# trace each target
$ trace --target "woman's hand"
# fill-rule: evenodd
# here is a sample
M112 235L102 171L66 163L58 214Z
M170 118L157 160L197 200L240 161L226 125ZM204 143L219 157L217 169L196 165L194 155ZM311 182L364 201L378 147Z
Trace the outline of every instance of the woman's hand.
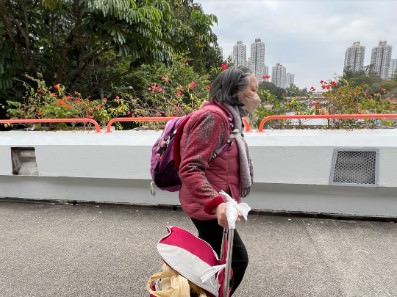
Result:
M219 225L226 229L228 229L228 224L226 212L226 203L224 202L217 206L216 211L217 220ZM239 223L241 214L239 212L238 214L237 223L238 221Z
M217 219L219 225L226 229L228 228L228 225L226 213L226 203L224 202L220 204L219 204L216 209L216 213Z

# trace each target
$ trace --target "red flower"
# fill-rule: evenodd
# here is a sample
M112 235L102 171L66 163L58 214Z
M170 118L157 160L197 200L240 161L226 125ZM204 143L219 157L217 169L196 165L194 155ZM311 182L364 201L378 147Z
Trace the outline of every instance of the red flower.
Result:
M188 87L190 90L196 87L197 85L193 80L189 85Z
M269 75L263 75L263 79L268 79L272 76Z
M312 86L311 86L309 90L314 92L315 90L316 92L316 88Z
M60 85L59 84L55 84L53 87L55 87L53 88L58 90Z
M222 70L225 70L229 68L229 65L227 64L222 64L221 66Z
M161 78L161 80L167 83L169 80L169 79L168 75L163 75Z
M64 100L60 99L55 103L58 105L63 105L64 104Z
M211 86L210 85L206 85L205 87L207 91L208 89L208 92L211 88Z

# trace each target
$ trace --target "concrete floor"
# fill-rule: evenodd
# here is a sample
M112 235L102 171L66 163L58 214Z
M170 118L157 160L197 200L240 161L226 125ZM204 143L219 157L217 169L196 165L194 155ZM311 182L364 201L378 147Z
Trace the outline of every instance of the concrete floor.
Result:
M196 233L193 225L179 209L110 205L69 205L45 203L31 203L0 200L0 297L54 297L79 296L83 297L114 296L120 297L149 296L145 288L147 279L151 274L160 270L162 262L156 250L156 242L166 234L166 225L176 225ZM320 297L340 296L349 297L397 297L397 224L390 222L342 220L256 214L250 214L248 222L239 224L238 228L250 254L250 263L246 276L234 297L264 296L275 297L289 296Z

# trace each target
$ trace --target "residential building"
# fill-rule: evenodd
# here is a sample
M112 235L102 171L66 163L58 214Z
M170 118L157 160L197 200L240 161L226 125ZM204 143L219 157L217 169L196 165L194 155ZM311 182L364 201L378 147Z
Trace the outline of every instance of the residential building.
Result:
M265 76L269 76L270 78L269 70L269 66L266 66L265 64L264 69L264 74ZM268 78L266 78L263 80L268 82L271 80Z
M276 65L272 67L272 72L271 81L278 87L284 88L286 84L286 67L282 65L279 63L276 64Z
M387 41L380 41L378 47L374 47L372 50L371 59L371 71L372 73L376 73L382 79L387 79L389 78L389 74L391 58L392 50L392 46L388 45L387 46Z
M390 79L394 79L397 78L397 59L391 59L390 67L389 76Z
M233 46L232 63L236 66L247 66L246 55L246 45L244 45L242 41L237 41L237 44Z
M254 43L251 44L251 69L254 73L258 81L263 81L264 70L265 64L265 43L260 40L262 39L258 38L256 38Z
M249 69L253 70L253 67L251 57L248 57L247 61L247 65L246 65Z
M290 84L294 84L294 74L290 73L286 73L286 81L285 88L288 88L292 85Z
M360 45L360 42L353 42L353 45L346 50L345 55L344 66L344 70L346 70L354 72L358 72L363 71L363 67L365 55L365 47Z

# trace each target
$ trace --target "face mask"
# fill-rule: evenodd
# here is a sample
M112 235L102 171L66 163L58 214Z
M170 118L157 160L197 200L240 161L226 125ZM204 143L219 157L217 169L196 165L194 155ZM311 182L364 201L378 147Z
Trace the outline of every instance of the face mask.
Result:
M261 101L258 95L257 94L250 96L245 96L242 94L239 99L242 104L244 104L243 108L249 113L251 113L260 105Z
M239 94L239 99L240 103L244 105L242 108L248 113L251 113L260 105L261 101L256 91L257 89L257 83L258 85L256 78L252 73L249 77L249 83L245 89Z

